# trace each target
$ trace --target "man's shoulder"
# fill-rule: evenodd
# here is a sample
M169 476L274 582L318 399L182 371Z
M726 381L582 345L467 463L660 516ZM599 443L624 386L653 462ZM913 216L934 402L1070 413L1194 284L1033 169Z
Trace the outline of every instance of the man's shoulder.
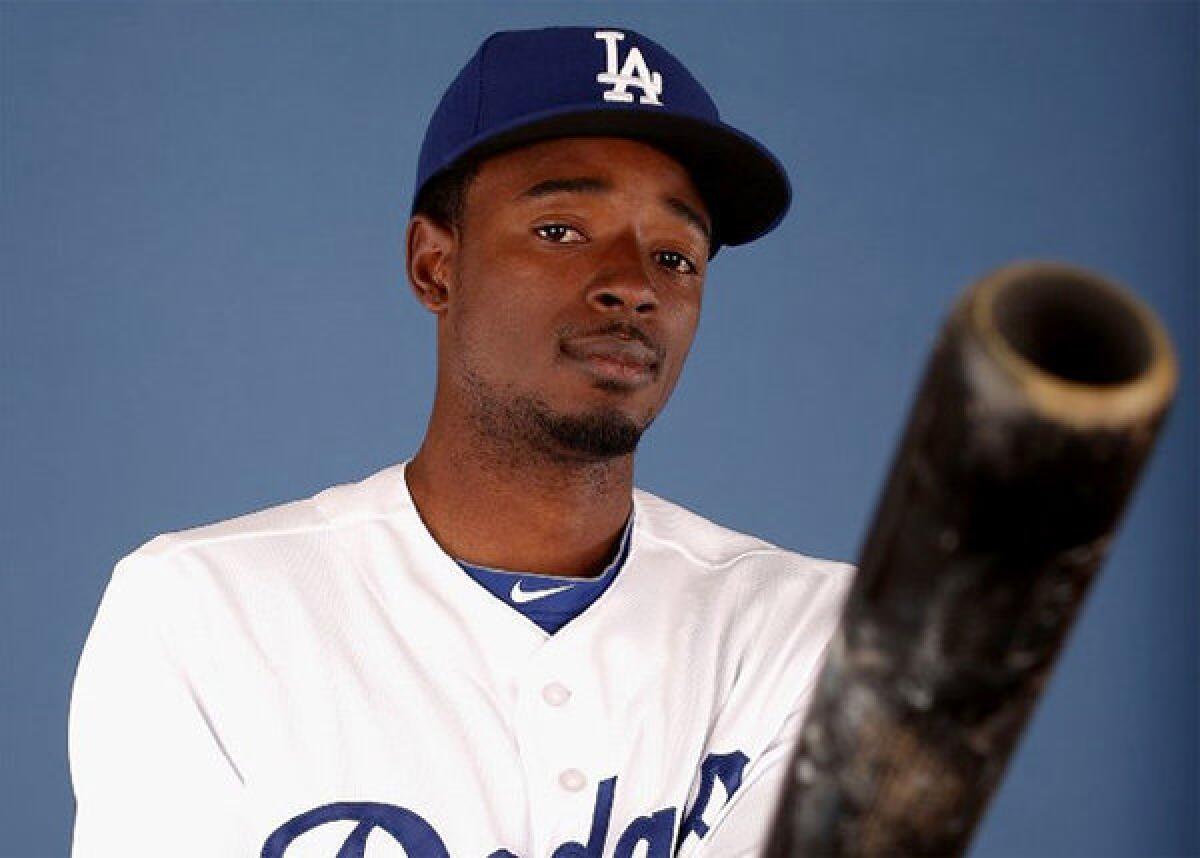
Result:
M850 563L816 557L779 546L752 534L739 531L718 523L682 505L640 489L635 489L635 506L642 523L642 531L651 540L686 559L701 569L713 572L734 571L742 575L772 579L826 578L838 581L849 581L855 569Z
M366 518L379 517L387 513L387 505L382 502L388 488L401 478L402 465L394 465L360 480L331 486L308 497L288 501L207 524L161 533L144 543L123 559L127 562L162 561L197 553L236 554L244 551L255 552L266 544L319 538L328 531L357 523Z
M856 571L852 564L816 557L780 547L761 538L719 524L680 505L639 491L635 499L650 550L641 559L656 568L653 585L663 592L672 581L679 590L703 598L705 625L723 635L722 653L728 664L737 664L739 706L746 711L776 713L778 720L760 716L750 732L767 725L762 742L777 732L785 714L795 705L795 695L808 685L835 630ZM693 611L694 600L679 598L677 591L669 602ZM678 574L662 574L669 568Z

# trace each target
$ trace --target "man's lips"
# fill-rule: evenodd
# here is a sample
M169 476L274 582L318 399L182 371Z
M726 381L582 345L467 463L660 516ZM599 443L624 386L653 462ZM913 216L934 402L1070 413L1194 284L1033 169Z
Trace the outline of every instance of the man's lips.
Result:
M585 364L593 374L612 380L634 383L647 381L657 373L660 358L653 349L638 340L606 334L573 338L563 342L562 350L568 357Z

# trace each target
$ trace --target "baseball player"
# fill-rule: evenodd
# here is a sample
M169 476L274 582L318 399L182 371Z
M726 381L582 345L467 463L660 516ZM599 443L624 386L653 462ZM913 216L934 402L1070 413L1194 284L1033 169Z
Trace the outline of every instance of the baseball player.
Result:
M155 538L119 561L77 668L70 717L70 761L76 800L74 858L153 856L580 858L753 855L765 839L789 753L850 580L852 567L784 551L633 487L634 453L642 433L664 406L682 368L699 319L707 263L720 246L748 243L777 225L791 198L785 171L760 143L722 122L705 88L662 46L628 29L557 28L492 34L452 82L433 115L422 147L407 242L408 281L437 327L437 386L427 433L412 458L359 481L239 518Z

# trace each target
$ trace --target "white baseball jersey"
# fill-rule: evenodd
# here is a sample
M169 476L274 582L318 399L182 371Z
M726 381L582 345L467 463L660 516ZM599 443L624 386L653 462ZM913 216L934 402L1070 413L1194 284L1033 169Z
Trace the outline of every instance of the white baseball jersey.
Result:
M767 833L790 752L853 573L850 566L801 556L720 526L638 489L627 559L611 586L581 614L551 636L470 578L428 534L397 464L362 481L240 518L155 538L122 560L113 573L79 664L71 702L69 751L77 805L73 858L192 856L479 858L730 858L757 854Z

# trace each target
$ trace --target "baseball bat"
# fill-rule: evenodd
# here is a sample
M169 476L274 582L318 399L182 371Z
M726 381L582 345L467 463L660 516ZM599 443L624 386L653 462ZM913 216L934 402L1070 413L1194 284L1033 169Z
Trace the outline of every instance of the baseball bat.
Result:
M1002 268L971 287L956 303L937 340L859 558L858 571L817 684L765 851L765 858L802 856L957 855L965 852L1098 568L1173 398L1178 369L1169 337L1155 315L1126 289L1086 270L1050 263L1021 263Z

